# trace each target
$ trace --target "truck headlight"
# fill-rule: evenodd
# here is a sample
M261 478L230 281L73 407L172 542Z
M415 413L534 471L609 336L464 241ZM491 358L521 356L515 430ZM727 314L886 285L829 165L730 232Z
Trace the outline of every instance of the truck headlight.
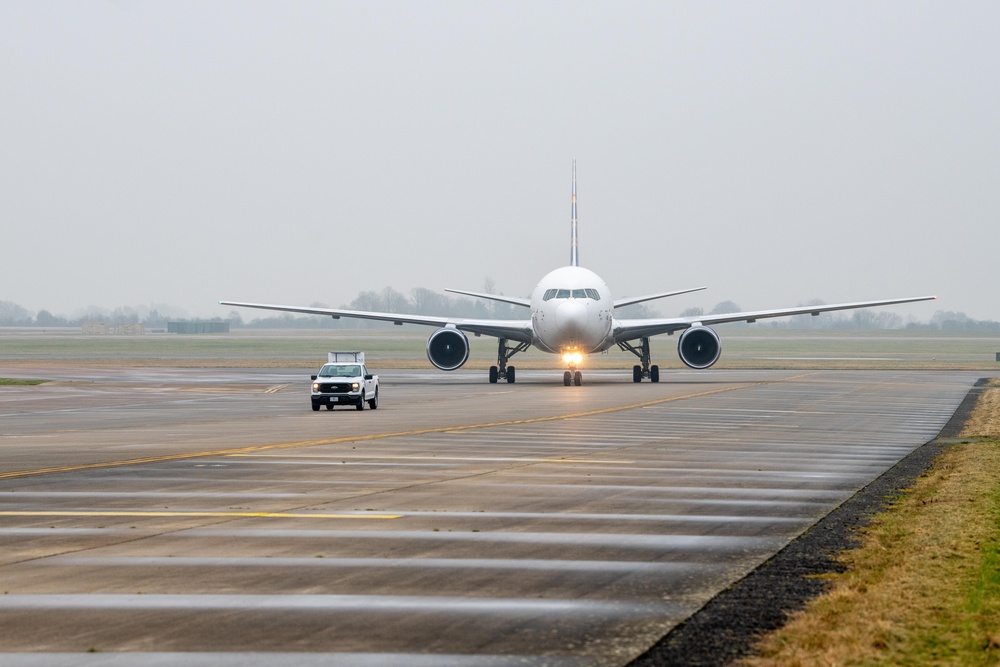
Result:
M312 387L312 391L318 393L320 392L320 383L313 383Z
M355 382L356 383L352 383L352 391L357 391L359 388L359 383Z

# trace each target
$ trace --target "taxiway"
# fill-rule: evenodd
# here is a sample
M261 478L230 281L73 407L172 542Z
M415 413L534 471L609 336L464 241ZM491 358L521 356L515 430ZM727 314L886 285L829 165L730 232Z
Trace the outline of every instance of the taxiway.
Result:
M322 664L547 665L623 665L724 588L742 577L941 429L981 372L741 371L672 372L659 384L633 384L625 373L590 371L583 387L564 387L557 373L522 371L516 385L488 385L478 372L385 371L379 410L310 411L306 375L298 371L67 370L50 385L0 388L0 645L5 664L85 664L120 659L132 664L158 664L183 651L186 664Z

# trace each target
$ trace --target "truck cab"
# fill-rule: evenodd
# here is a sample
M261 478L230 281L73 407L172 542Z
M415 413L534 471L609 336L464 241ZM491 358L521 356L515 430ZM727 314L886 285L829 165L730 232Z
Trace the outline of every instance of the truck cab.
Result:
M364 352L329 352L327 361L316 375L312 375L311 396L311 404L313 411L319 411L320 407L325 405L328 410L332 410L336 405L352 405L359 411L364 409L366 402L371 409L377 409L379 398L379 380L378 375L370 373L365 364Z

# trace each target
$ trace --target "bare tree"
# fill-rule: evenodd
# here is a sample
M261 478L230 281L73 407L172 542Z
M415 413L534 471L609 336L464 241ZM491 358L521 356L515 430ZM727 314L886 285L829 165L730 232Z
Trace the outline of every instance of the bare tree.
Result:
M0 325L12 326L13 325L23 325L30 324L32 320L30 312L26 309L19 305L9 301L0 301Z
M445 314L450 307L447 298L429 289L420 287L422 288L413 288L410 293L410 302L412 303L415 313L422 314Z
M134 308L126 306L121 306L114 309L111 314L109 324L118 325L116 324L138 322L139 318Z
M483 285L483 292L486 294L495 294L495 282L491 277L487 276L484 280ZM486 300L484 305L487 315L492 318L496 316L496 308L497 302L490 300Z
M55 316L48 311L43 309L36 314L35 319L37 326L45 327L64 326L68 323L64 318Z
M382 310L382 304L381 299L377 293L371 290L366 290L359 293L357 297L350 303L350 309L356 310L377 311Z
M724 314L738 312L742 310L740 306L731 300L727 300L719 303L713 309L710 314Z
M410 311L410 304L405 295L390 287L385 287L382 292L382 306L385 312L391 312L396 313Z

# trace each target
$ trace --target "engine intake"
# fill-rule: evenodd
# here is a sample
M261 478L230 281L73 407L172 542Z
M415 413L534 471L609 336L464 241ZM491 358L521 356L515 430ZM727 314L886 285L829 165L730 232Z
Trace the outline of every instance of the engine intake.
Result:
M685 330L680 336L678 342L678 353L681 359L688 367L696 369L704 369L714 365L721 355L721 340L714 330L708 327L700 326L695 326Z
M449 371L460 368L468 359L470 348L468 340L464 333L454 328L443 328L435 331L428 339L426 349L428 358L433 365L439 369Z

